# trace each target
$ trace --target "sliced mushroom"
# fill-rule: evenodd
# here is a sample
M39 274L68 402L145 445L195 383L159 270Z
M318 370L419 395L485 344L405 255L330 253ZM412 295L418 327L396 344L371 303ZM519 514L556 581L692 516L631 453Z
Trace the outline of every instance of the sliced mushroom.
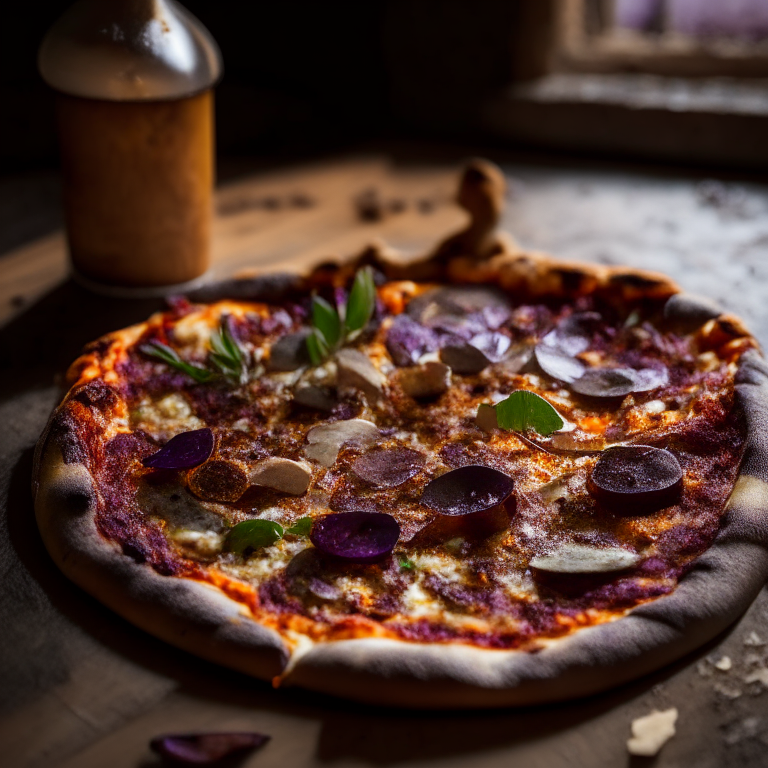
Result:
M437 397L449 389L451 381L451 368L442 362L430 361L420 365L402 369L398 373L398 380L404 392L411 397L416 398Z
M379 434L379 429L372 422L362 419L350 419L320 425L310 430L307 435L308 444L304 450L305 456L327 467L332 466L335 462L342 446L348 443L355 443L361 445L368 445L375 441Z
M286 458L278 457L271 457L255 464L248 473L251 484L267 487L292 495L301 495L305 493L312 478L311 467L305 462L294 461Z
M550 553L535 556L530 562L530 567L540 571L559 574L589 574L606 573L625 570L634 566L640 561L640 557L637 553L618 547L601 548L594 546L575 543L565 543Z
M336 354L337 370L337 385L341 388L351 388L359 390L365 394L369 401L376 401L381 395L386 379L365 354L357 350L351 349L342 349Z
M506 336L497 332L480 333L468 342L455 344L449 344L443 347L440 352L441 360L452 368L455 373L472 375L480 372L488 366L501 360L510 347L510 339Z
M293 371L310 364L310 359L306 341L310 333L310 329L303 329L295 333L285 335L278 339L271 347L268 367L270 371L284 372Z

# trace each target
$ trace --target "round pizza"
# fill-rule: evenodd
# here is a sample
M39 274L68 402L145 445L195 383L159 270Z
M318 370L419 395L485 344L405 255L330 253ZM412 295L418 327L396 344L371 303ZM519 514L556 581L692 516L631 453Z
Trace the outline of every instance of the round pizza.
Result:
M522 250L497 233L504 179L491 164L475 160L462 174L458 200L469 214L469 225L414 263L375 247L346 264L320 266L307 276L270 276L222 283L170 301L168 310L93 342L69 370L70 388L39 442L34 486L39 527L50 554L67 576L134 624L186 650L278 685L295 685L375 703L427 707L475 707L534 703L590 694L656 669L711 639L749 606L768 573L766 505L766 370L755 341L737 319L683 293L662 274L564 262Z

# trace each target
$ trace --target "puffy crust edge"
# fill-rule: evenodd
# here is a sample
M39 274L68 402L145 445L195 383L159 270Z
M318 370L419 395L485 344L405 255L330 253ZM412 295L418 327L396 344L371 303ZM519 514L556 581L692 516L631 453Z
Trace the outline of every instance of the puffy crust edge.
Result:
M592 694L634 679L676 660L713 638L747 609L765 582L768 556L768 367L754 348L741 356L736 391L749 428L744 464L727 506L725 524L713 545L697 561L672 594L636 608L621 619L579 631L567 637L549 642L538 652L488 650L457 644L418 644L374 637L314 645L291 656L289 649L279 634L253 621L245 608L205 583L160 576L148 566L134 562L100 534L95 525L96 492L92 478L83 464L65 464L55 438L41 438L37 472L35 510L44 543L55 562L70 579L134 624L169 643L221 665L267 680L282 674L282 682L369 703L424 708L473 708L538 704ZM514 254L505 254L481 277L475 270L472 282L495 280L511 291L510 276L529 275L519 289L533 292L531 275ZM702 314L710 313L708 323L720 327L715 309L681 293L668 320L701 322ZM600 266L575 265L596 290L616 275ZM678 293L674 284L661 275L659 298ZM536 257L534 275L545 273L549 263L563 266L548 257ZM456 259L452 279L469 281ZM550 296L555 285L540 281Z
M165 641L208 660L268 680L279 674L287 662L290 651L278 633L253 621L246 607L228 597L215 587L196 580L161 576L148 565L135 562L100 533L96 527L97 491L92 476L83 464L65 462L55 436L44 438L45 442L40 450L35 481L35 514L44 544L55 563L72 581L130 622Z
M742 356L736 386L737 398L747 420L748 432L743 465L726 507L725 523L712 546L698 558L673 593L636 608L619 620L585 629L549 643L539 653L488 650L459 645L420 645L383 639L359 639L314 646L295 663L285 682L371 703L430 708L483 707L538 704L592 694L634 679L671 663L715 637L746 610L763 587L768 571L768 368L757 351L749 350Z

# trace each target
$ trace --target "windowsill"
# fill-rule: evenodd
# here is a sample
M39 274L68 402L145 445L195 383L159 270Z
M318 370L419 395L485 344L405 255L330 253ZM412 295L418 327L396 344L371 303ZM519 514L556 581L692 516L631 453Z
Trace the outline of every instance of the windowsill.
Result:
M764 140L768 129L768 80L737 80L726 78L688 79L639 74L570 74L560 73L509 88L487 104L482 118L484 127L494 135L534 145L563 149L626 154L656 159L713 163L754 168L768 168L768 143Z

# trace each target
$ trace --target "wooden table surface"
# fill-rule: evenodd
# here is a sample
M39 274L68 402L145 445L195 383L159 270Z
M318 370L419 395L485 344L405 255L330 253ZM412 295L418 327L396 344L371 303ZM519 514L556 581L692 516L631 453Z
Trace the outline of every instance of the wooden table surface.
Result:
M56 232L0 256L0 563L0 764L13 768L151 767L158 764L147 747L150 737L163 732L252 729L272 735L272 741L242 764L256 767L367 766L584 768L622 766L765 766L768 762L768 597L765 591L738 624L698 654L652 676L603 695L556 706L482 712L435 713L373 708L294 690L278 690L199 660L134 629L67 581L51 563L35 530L29 493L32 447L57 397L57 378L85 342L107 331L141 319L160 305L158 300L116 300L92 295L68 279L63 236ZM714 297L745 317L760 339L768 340L768 215L768 188L757 185L703 181L678 175L518 163L504 166L511 182L506 227L525 244L567 257L643 266L671 273L685 288ZM377 238L414 255L464 220L451 201L457 164L398 164L376 156L343 158L265 173L228 184L219 192L212 278L250 269L299 269L313 262L348 255ZM677 734L654 760L628 757L626 743L632 718L674 705L679 711ZM375 189L385 211L381 221L361 221L352 199L367 189ZM732 661L729 671L713 666L724 655ZM0 186L0 206L9 205L8 190ZM26 215L37 216L33 195Z

